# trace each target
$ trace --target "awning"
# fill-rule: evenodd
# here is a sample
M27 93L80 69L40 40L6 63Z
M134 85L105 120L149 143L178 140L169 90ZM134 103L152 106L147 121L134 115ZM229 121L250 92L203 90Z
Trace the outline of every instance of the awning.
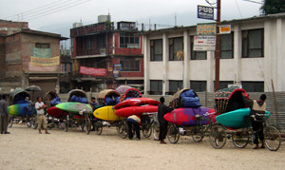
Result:
M106 57L110 56L106 54L100 54L98 55L88 55L80 56L76 56L76 59L80 59L93 58Z

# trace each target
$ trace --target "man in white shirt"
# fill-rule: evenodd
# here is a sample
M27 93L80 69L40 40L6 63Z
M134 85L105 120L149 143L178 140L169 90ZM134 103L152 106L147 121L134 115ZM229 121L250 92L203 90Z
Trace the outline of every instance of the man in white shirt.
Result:
M42 102L42 98L41 97L37 97L37 103L36 101L35 106L37 113L37 118L38 124L39 134L43 133L41 131L41 130L42 123L45 130L45 133L48 134L50 133L47 130L47 122L46 118L44 114L44 110L46 107L46 105Z

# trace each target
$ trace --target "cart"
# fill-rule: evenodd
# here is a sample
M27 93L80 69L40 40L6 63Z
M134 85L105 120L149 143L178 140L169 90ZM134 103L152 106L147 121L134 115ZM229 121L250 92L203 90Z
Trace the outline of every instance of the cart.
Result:
M209 113L207 112L202 115L197 114L189 119L196 121L195 125L179 125L171 123L169 123L168 128L167 138L170 143L174 144L178 142L180 138L180 136L192 136L192 139L196 142L201 142L204 137L205 137L215 124L214 118L216 113ZM175 93L170 99L170 105L175 109L180 108L181 106L181 94L187 90L191 90L190 89L184 88ZM198 96L193 90L193 92L197 98ZM158 129L156 124L153 128ZM154 138L157 139L157 137Z
M222 148L225 144L226 140L231 138L234 145L239 148L243 148L247 146L252 139L251 137L254 133L252 129L252 120L256 118L254 117L245 116L241 122L242 126L240 128L236 128L228 127L222 124L216 124L214 128L211 129L211 134L210 143L214 148L218 149ZM215 99L216 109L218 114L222 114L238 109L247 107L243 101L243 97L242 92L248 97L247 92L241 88L233 87L231 88L227 88L219 90L215 94ZM268 149L272 151L277 151L281 144L281 137L279 131L274 127L268 124L267 117L271 116L267 113L258 116L262 117L262 121L264 128L265 144Z
M26 122L26 124L29 128L30 127L32 126L34 121L36 118L36 113L34 112L33 105L30 101L30 95L26 90L20 89L16 89L10 94L11 98L11 104L8 108L10 116L9 115L8 126L10 128L12 127L14 123Z
M88 106L88 109L83 109L82 111L78 112L69 112L64 119L64 129L67 133L69 127L78 127L78 125L81 129L81 131L85 131L87 135L88 133L89 135L91 128L91 119L92 109L90 105L90 109ZM74 103L72 102L76 103L77 102L87 104L88 102L87 96L85 91L78 89L73 89L68 93L68 97L67 102ZM85 99L84 103L83 101L75 101L73 96L77 97L78 98L83 98Z

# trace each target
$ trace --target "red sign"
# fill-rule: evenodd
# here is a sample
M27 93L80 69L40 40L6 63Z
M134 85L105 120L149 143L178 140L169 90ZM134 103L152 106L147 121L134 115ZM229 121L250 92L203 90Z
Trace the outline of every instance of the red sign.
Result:
M106 76L107 74L107 69L99 68L95 68L80 66L80 74L90 75L95 76Z

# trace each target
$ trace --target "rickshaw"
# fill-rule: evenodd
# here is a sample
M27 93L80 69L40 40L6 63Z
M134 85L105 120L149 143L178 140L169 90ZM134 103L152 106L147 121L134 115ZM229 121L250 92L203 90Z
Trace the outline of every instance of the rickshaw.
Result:
M33 126L32 125L32 123L35 118L36 113L34 113L33 106L31 102L30 101L30 95L26 90L20 89L16 89L10 94L11 98L11 104L8 108L8 110L9 114L10 114L8 127L11 128L14 122L17 123L21 121L26 122L26 125L29 127Z
M61 101L58 95L55 91L49 91L45 93L43 99L44 102L47 106L46 111L48 115L48 128L51 128L49 129L56 127L60 129L64 129L64 120L68 114L68 112L58 111L53 111L53 107L55 110L55 106L60 103L61 103Z
M214 94L215 104L216 109L218 115L224 116L227 114L238 113L233 119L239 122L239 126L229 125L233 122L227 121L219 121L219 116L216 117L217 121L220 124L215 124L211 131L210 139L210 143L214 148L219 149L225 145L227 137L229 139L231 138L234 145L239 148L243 148L246 147L254 133L251 124L255 117L253 114L252 116L248 115L243 116L242 113L246 111L250 113L250 109L246 105L243 100L243 92L248 99L248 94L244 89L236 87L230 87L232 88L227 88L219 90ZM268 119L271 113L267 111L262 115L257 115L262 117L262 121L264 125L263 131L264 129L265 144L268 149L272 151L277 151L281 144L281 137L278 129L273 126L270 126Z
M184 88L175 93L170 99L170 104L174 109L171 113L167 113L163 118L170 117L173 113L173 122L170 121L168 127L167 138L170 143L174 144L179 141L180 136L192 136L192 138L195 142L199 142L203 139L214 124L215 110L213 109L200 107L201 105L198 96L194 91L190 89ZM192 99L188 98L190 102L189 102L189 107L186 107L185 104L186 98L184 98L186 92L192 97ZM183 117L184 123L180 123L179 121L175 122L178 118L177 113L180 113ZM155 126L155 132L159 131L159 128ZM197 102L195 103L190 108L191 102ZM155 137L157 140L157 133Z
M82 131L84 131L85 129L86 134L89 134L91 126L91 123L90 118L92 113L92 109L90 105L89 106L87 96L85 92L85 91L78 89L73 89L68 93L68 97L67 102L59 103L61 104L56 105L56 107L67 112L68 112L64 120L64 129L67 133L69 127L75 127L80 126ZM74 110L70 109L70 108L69 106L76 109Z
M99 92L96 97L99 103L98 107L95 109L93 114L96 118L95 119L95 131L97 135L101 135L103 130L103 127L108 127L115 126L120 137L122 138L126 138L127 134L126 127L126 125L122 118L116 115L115 115L113 107L118 103L121 96L120 93L112 89L106 89Z

